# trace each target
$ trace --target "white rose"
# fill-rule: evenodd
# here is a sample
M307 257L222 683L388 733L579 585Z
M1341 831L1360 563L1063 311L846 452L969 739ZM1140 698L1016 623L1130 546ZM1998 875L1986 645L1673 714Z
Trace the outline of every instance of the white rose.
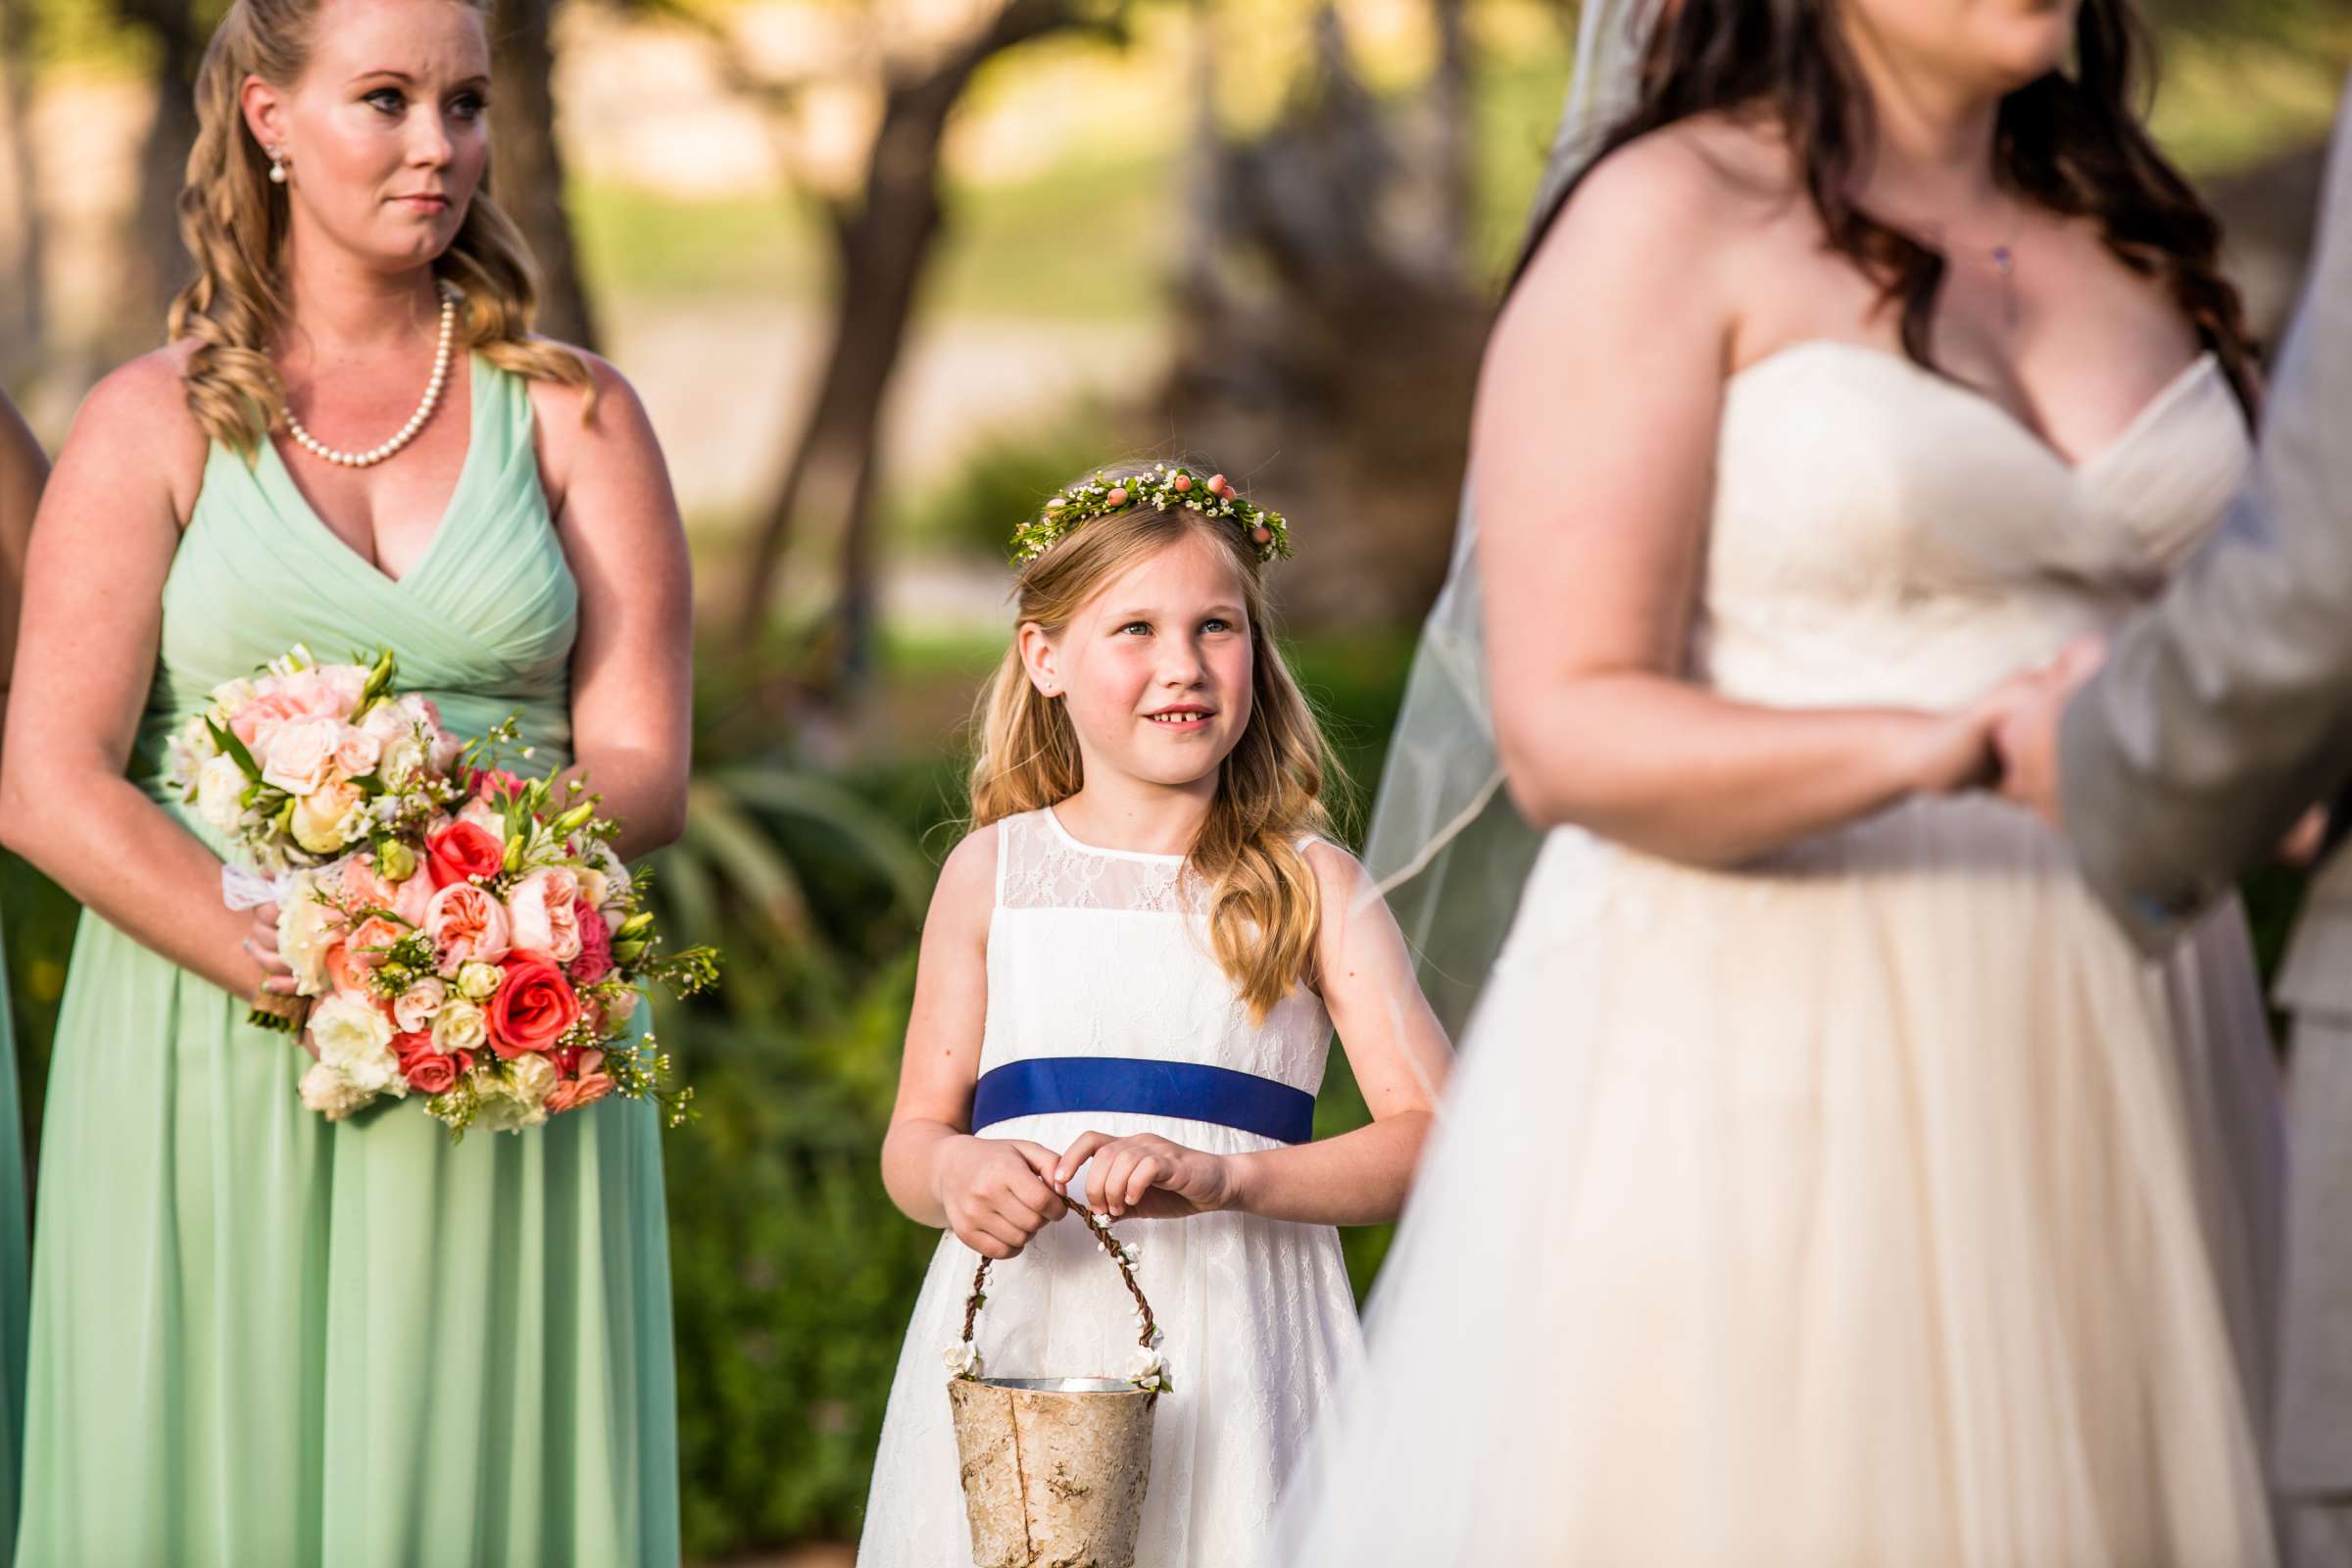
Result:
M538 1054L526 1054L507 1063L504 1075L483 1079L483 1093L473 1125L491 1131L518 1131L539 1126L549 1119L543 1102L558 1080L554 1067Z
M495 1080L484 1082L484 1092L477 1099L471 1126L474 1130L489 1132L517 1132L530 1125L529 1110L500 1090ZM542 1110L539 1114L541 1121L546 1118Z
M408 1033L419 1030L441 1010L446 999L446 988L440 978L427 976L413 983L395 1003L394 1021L401 1032Z
M592 849L588 859L603 878L602 896L587 901L590 906L601 910L627 894L632 880L629 871L610 844L599 841Z
M603 870L590 866L575 871L578 903L584 907L601 911L612 898L612 881Z
M461 965L456 982L460 995L475 1003L485 1000L495 993L503 977L501 969L496 965L476 960L469 960Z
M316 996L325 989L324 965L328 952L343 933L342 917L334 907L314 898L314 890L321 880L340 880L339 865L296 873L282 904L277 929L279 956L295 973L302 995Z
M536 1107L543 1102L559 1081L559 1075L554 1065L537 1053L525 1053L507 1063L505 1081L509 1092L525 1105Z
M503 845L507 838L505 817L502 810L475 797L467 801L455 814L458 819L466 821L480 827Z
M333 718L302 718L283 722L269 739L263 763L264 780L295 797L308 796L324 786L332 773L337 746L345 726Z
M223 833L233 831L243 811L241 797L247 781L237 763L227 756L217 753L203 762L196 775L196 801L199 813L203 820Z
M957 1341L949 1346L943 1355L944 1365L951 1374L957 1377L978 1377L981 1367L981 1357L974 1344L967 1341Z
M1166 1368L1164 1359L1159 1352L1139 1347L1122 1369L1121 1376L1129 1381L1142 1384L1158 1381Z
M310 1030L321 1063L338 1071L358 1088L372 1093L405 1093L406 1084L389 1045L394 1032L392 1022L368 998L337 992L318 1004L310 1016Z
M305 1073L297 1088L304 1105L331 1122L344 1120L373 1097L356 1088L343 1074L321 1062L316 1063Z
M297 844L316 855L330 855L346 847L366 833L365 797L357 785L338 781L297 798L289 826Z
M450 998L441 1004L431 1020L431 1033L434 1049L444 1054L480 1051L486 1041L486 1024L482 1008L469 1001Z
M237 677L217 686L210 692L211 711L209 716L225 729L228 717L251 702L258 693L257 683L252 677Z

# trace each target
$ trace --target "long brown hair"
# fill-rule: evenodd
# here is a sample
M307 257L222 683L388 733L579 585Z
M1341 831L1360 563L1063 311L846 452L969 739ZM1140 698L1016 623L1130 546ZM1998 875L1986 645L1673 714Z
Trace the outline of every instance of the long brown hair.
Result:
M1833 249L1844 255L1901 308L1900 338L1905 355L1933 371L1932 330L1947 262L1936 249L1861 208L1848 190L1875 130L1873 102L1837 24L1837 0L1654 0L1658 16L1642 60L1639 102L1603 138L1586 170L1638 137L1702 114L1763 111L1774 118L1797 155L1799 177ZM1999 106L1994 151L1996 173L2017 194L2058 215L2094 220L2109 251L2133 271L2161 281L2205 347L2216 355L2248 412L2257 405L2257 363L2238 293L2220 270L2221 228L2215 217L2150 138L2137 109L2140 60L2150 52L2146 30L2131 0L2083 0L2078 19L2073 73L2054 71L2010 93ZM1567 185L1538 219L1512 278L1522 277L1540 240L1582 181Z
M1204 886L1211 951L1257 1020L1309 975L1321 912L1318 880L1299 848L1301 838L1332 831L1323 792L1341 776L1325 736L1270 632L1262 564L1233 520L1177 509L1138 509L1088 521L1022 567L1016 584L1016 625L1033 622L1058 637L1093 594L1133 566L1189 537L1204 537L1228 555L1243 583L1252 649L1252 712L1247 728L1220 767L1218 790L1187 858L1186 872ZM974 828L1069 798L1085 781L1077 736L1062 703L1040 694L1025 670L1016 642L1006 653L982 694L974 720L979 742L968 781L970 823Z
M244 122L240 94L247 75L290 87L306 67L320 0L235 0L209 41L195 83L198 129L178 201L180 233L198 272L170 307L169 337L197 339L183 375L189 407L206 434L251 459L284 413L284 386L269 351L285 308L281 265L289 219L287 193L269 178L270 162ZM433 270L463 291L460 331L466 345L511 373L576 386L593 402L595 384L577 353L531 335L538 285L521 232L489 196L487 169L458 231ZM452 0L474 11L489 23L488 0Z

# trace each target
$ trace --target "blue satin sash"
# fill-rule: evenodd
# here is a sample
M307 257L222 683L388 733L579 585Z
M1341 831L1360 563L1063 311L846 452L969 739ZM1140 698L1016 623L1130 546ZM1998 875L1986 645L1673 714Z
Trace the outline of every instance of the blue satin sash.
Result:
M1296 1145L1312 1140L1314 1097L1295 1087L1251 1074L1206 1064L1111 1057L1039 1057L1012 1061L981 1075L974 1089L972 1131L1022 1116L1067 1112L1137 1113L1211 1123Z

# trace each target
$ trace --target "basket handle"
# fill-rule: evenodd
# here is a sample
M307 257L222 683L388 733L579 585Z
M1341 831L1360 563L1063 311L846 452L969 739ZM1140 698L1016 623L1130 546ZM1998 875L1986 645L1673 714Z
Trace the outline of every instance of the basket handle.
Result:
M1116 1266L1142 1313L1142 1325L1138 1343L1143 1348L1151 1349L1157 1333L1153 1312L1134 1274L1133 1268L1110 1234L1111 1219L1073 1199L1064 1199L1069 1209L1082 1216L1092 1234ZM961 1343L968 1346L974 1341L977 1314L980 1308L993 1260L983 1256L977 1268L963 1320Z

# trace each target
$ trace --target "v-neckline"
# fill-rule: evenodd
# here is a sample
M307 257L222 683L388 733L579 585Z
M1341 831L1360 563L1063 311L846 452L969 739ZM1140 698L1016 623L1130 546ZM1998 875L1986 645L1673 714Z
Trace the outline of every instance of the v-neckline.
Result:
M406 571L396 577L365 556L328 525L297 482L273 439L266 436L263 445L268 461L275 466L277 476L312 531L327 551L344 559L368 576L390 588L401 589L415 582L433 562L452 529L457 509L465 494L482 445L485 399L480 358L468 352L468 389L467 443L457 479L423 550Z
M1818 350L1842 350L1889 364L1979 408L2039 453L2071 479L2079 479L2108 462L2220 365L2218 357L2210 350L2202 351L2160 387L2118 431L2081 458L2071 457L2005 405L1973 384L1936 372L1903 356L1875 345L1841 338L1821 337L1795 340L1773 350L1732 373L1733 384L1782 360Z

